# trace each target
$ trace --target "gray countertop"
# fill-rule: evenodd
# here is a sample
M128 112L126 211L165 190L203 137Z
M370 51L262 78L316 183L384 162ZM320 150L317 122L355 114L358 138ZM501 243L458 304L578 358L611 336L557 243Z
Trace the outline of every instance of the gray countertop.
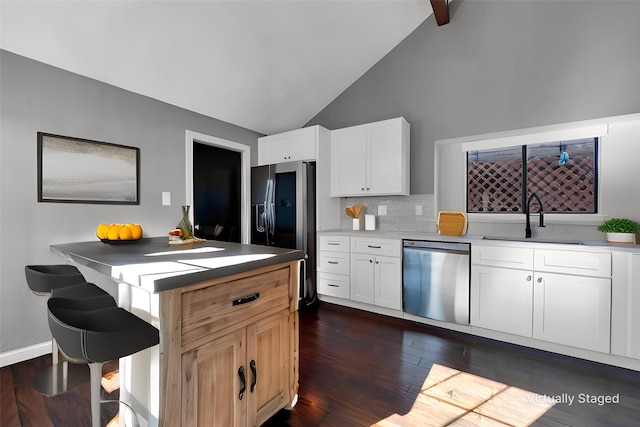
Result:
M169 245L167 237L154 237L133 241L105 243L98 241L57 244L51 245L51 251L75 263L89 267L118 281L142 288L150 292L159 292L174 289L201 281L223 277L271 265L303 259L305 254L299 250L217 241L207 241L185 245Z

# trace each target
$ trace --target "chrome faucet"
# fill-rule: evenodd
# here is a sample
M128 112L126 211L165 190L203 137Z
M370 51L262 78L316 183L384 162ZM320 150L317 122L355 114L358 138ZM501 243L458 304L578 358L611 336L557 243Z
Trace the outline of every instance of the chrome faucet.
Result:
M525 213L526 215L526 221L525 238L531 238L532 234L530 222L530 207L531 201L535 198L539 205L539 211L538 209L539 219L539 227L545 227L544 222L544 218L543 205L541 200L536 193L532 193L527 201Z

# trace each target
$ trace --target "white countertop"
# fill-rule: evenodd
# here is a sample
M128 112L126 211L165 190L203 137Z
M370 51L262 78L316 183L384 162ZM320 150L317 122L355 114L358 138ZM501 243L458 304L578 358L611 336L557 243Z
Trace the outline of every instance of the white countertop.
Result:
M562 240L554 241L550 239L515 237L504 236L506 237L493 236L489 237L480 235L451 236L434 233L391 231L326 230L317 233L320 235L344 235L354 237L365 237L399 239L425 240L430 241L457 242L490 245L518 246L527 245L527 246L548 248L553 247L560 247L564 249L572 248L576 250L587 251L607 250L621 252L640 253L640 245L616 244L609 243L604 240Z

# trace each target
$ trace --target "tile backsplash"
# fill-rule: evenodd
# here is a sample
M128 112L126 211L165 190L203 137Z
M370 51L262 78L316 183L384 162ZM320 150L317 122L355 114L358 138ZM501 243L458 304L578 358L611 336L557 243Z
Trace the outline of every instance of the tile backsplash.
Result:
M342 199L341 204L343 215L341 225L341 230L352 230L352 219L343 213L347 206L360 205L364 206L361 216L364 222L364 214L371 214L376 215L376 229L380 231L395 232L436 232L436 224L437 216L435 210L435 198L433 194L417 194L408 196L352 197ZM386 206L386 215L378 215L379 206ZM416 215L417 211L421 211L422 215Z

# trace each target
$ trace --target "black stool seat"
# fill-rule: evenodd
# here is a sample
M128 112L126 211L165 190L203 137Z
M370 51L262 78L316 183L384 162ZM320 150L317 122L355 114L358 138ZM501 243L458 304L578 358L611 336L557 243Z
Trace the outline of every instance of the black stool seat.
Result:
M51 293L51 298L72 299L81 304L83 309L88 310L92 310L100 308L112 307L116 307L117 305L113 297L108 293L93 283L84 283L53 289Z
M88 310L84 302L76 299L60 298L51 297L47 302L49 327L54 338L63 354L72 359L89 363L90 373L92 427L100 427L100 381L102 374L102 366L105 362L118 359L138 352L159 343L159 330L133 314L121 308L114 306L92 310ZM138 425L137 418L133 417L136 426Z
M79 301L59 298L50 298L48 302L49 324L52 334L64 354L71 358L91 362L104 362L121 358L155 345L159 343L159 331L154 327L133 314L119 307L110 307L93 310L87 310Z
M71 285L85 283L85 278L75 266L64 264L59 265L29 265L25 266L25 273L28 285L32 292L39 294L45 294L50 293L54 289Z
M71 265L62 264L60 265L29 265L25 267L25 273L28 285L32 292L39 295L44 295L50 293L51 297L60 298L68 298L83 301L86 309L93 309L103 307L116 306L115 300L104 290L92 283L88 283L84 277L76 267Z

